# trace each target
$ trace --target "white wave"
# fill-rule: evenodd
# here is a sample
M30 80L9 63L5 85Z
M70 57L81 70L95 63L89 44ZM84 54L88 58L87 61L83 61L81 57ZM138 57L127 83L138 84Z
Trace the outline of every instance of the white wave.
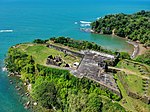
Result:
M102 17L98 17L96 19L98 20Z
M5 71L7 71L7 69L8 68L4 67L2 69L3 73Z
M13 32L13 30L0 30L0 34L1 33Z
M84 21L80 21L80 23L85 24L91 24L91 22Z
M76 24L78 24L78 22L73 23Z
M82 27L90 26L90 24L80 24L81 28Z

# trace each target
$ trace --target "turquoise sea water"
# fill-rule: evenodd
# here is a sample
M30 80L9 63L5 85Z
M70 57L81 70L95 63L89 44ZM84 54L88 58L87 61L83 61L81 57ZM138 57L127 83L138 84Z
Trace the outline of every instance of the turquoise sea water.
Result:
M87 33L80 31L81 26L80 25L80 21L94 21L97 17L101 17L107 14L121 13L121 12L130 14L142 10L150 10L150 0L108 0L110 1L102 0L0 0L0 112L26 112L23 106L19 101L19 96L17 92L12 85L9 84L9 80L7 76L7 73L2 71L3 63L4 58L8 48L13 45L23 42L28 42L33 40L36 38L40 38L45 39L54 36L68 36L77 39L82 40L86 40L90 41L95 42L109 49L125 51L129 51L132 47L123 40L119 38L94 34ZM13 30L7 32L5 30Z

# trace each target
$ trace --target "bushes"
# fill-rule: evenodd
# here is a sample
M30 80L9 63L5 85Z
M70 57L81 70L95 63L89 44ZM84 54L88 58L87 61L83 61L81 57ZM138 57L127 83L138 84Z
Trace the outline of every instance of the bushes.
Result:
M122 59L130 59L130 55L128 53L124 52L120 52L119 58Z
M46 43L48 40L35 39L33 42L33 43L42 44Z
M37 102L41 104L40 105L48 109L51 109L55 107L58 107L57 98L56 96L57 92L55 85L51 82L47 82L45 81L38 85L36 85L32 91L32 97L37 101L39 101Z

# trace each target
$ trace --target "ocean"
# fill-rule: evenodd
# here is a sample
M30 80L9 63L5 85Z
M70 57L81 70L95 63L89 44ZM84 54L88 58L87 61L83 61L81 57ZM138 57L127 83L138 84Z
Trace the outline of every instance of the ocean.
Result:
M14 86L9 84L9 78L7 77L7 73L2 70L4 66L4 59L6 55L7 51L9 47L18 43L27 42L32 41L37 38L45 39L56 36L65 36L73 38L79 40L85 40L89 41L94 42L108 49L115 50L132 52L133 46L129 45L125 40L118 37L114 37L105 35L92 34L79 30L88 26L89 25L82 22L90 22L95 20L99 17L103 17L105 15L109 14L124 13L131 14L141 10L150 10L150 0L108 0L110 1L102 0L0 0L0 112L27 112L23 105L20 101L20 97Z

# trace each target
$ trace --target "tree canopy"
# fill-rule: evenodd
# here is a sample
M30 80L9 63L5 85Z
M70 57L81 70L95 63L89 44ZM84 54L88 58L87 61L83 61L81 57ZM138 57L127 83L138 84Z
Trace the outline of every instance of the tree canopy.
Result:
M41 65L36 63L32 57L32 56L26 54L15 47L11 47L8 52L5 62L9 72L18 72L21 76L22 80L31 84L32 86L31 92L31 96L34 100L38 102L38 104L44 108L56 111L57 112L100 112L108 108L109 110L109 107L107 107L103 104L111 105L111 109L115 111L121 110L123 112L126 110L123 107L118 104L117 106L109 101L114 100L119 102L120 98L120 97L107 89L101 88L100 84L97 83L91 80L84 77L85 78L78 78L74 76L67 70L63 70L49 67ZM105 100L104 101L103 96L107 98L109 100Z
M138 12L134 14L129 14L131 15L121 13L119 14L107 15L104 17L97 20L92 23L91 22L92 30L97 33L107 34L111 34L113 33L118 36L130 39L134 41L138 40L146 46L150 46L150 21L149 23L150 17L150 11L146 11L142 10L141 12Z

